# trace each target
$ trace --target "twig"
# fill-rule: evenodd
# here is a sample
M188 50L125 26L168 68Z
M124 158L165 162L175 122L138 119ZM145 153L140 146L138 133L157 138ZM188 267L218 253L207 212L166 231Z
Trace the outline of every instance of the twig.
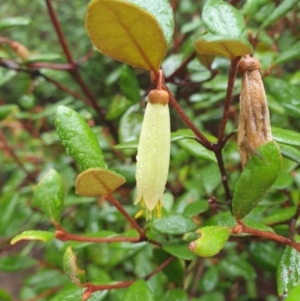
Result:
M61 289L61 286L56 286L58 287L51 288L43 292L32 298L25 300L26 301L38 301L50 295L51 295Z
M131 217L121 204L112 196L114 195L106 195L102 196L107 200L121 212L122 214L130 223L138 232L140 234L141 238L143 238L145 237L145 233L141 227L138 224L135 219Z
M211 149L211 142L197 129L193 123L185 113L165 83L163 83L163 89L167 91L169 94L169 100L171 104L178 113L182 119L186 124L194 133L199 140L200 143L204 146L209 149Z
M193 60L196 56L196 55L195 51L191 53L182 63L172 74L165 78L166 83L167 82L170 82L174 80L176 76L177 76L185 69L189 62Z
M86 292L87 291L90 294L96 291L108 290L122 288L130 286L133 283L138 279L133 279L135 280L127 281L123 281L116 283L112 284L100 285L94 285L90 283L83 284L85 285L83 286L87 288ZM174 257L172 256L165 261L150 273L143 277L141 278L145 280L151 279L150 278L157 273L162 270L174 260Z
M287 238L272 232L268 232L256 229L251 228L246 226L241 220L237 220L238 225L234 227L231 231L231 232L235 234L246 233L257 236L273 240L282 243L291 247L295 249L299 252L300 252L300 244L293 240L289 238Z
M229 73L227 89L224 107L223 112L223 114L219 130L218 139L218 143L221 147L224 137L225 130L228 118L232 94L234 88L234 84L236 76L238 63L240 59L240 57L235 57L231 62L231 64Z

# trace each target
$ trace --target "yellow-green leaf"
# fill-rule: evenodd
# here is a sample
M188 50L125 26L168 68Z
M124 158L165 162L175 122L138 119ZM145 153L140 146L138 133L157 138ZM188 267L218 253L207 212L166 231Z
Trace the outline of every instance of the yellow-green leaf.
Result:
M76 193L82 196L97 196L105 194L110 194L116 189L120 186L125 183L125 178L122 176L112 171L107 169L95 168L91 168L86 170L77 176L76 182Z
M30 231L25 231L18 235L14 237L11 241L11 243L12 245L22 240L39 240L45 242L47 242L53 239L55 235L54 233L46 231L38 230L28 230Z
M136 0L127 1L121 0L94 0L89 3L86 18L86 27L91 40L97 49L104 54L118 60L133 66L149 70L155 71L159 70L162 61L166 53L168 40L170 35L165 36L166 28L172 28L172 23L170 11L170 6L168 2L160 0L161 6L167 9L159 11L159 1L143 2ZM157 15L153 14L151 8L156 8ZM169 23L169 26L161 26L161 23ZM157 18L161 15L170 17L165 18ZM145 9L148 5L150 9Z
M69 246L65 252L63 259L63 264L64 270L74 284L79 285L85 282L86 275L85 271L78 268L77 263L77 259L71 248Z
M243 56L247 54L251 54L253 52L253 48L250 43L242 38L238 37L232 37L213 35L209 33L202 36L196 40L195 44L195 48L198 53L203 55L218 56L222 56L227 58L231 60L238 56Z

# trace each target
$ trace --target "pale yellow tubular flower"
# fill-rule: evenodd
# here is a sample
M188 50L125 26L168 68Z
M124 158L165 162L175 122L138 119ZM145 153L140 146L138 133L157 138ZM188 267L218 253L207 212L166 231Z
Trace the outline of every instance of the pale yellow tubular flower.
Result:
M151 212L156 208L156 215L160 218L163 201L163 196L168 175L170 155L170 120L168 103L169 97L167 91L157 89L151 91L148 96L148 103L145 112L139 143L138 149L136 170L137 192L137 197L134 204L140 203L142 208L145 207L148 211L147 217L149 217Z

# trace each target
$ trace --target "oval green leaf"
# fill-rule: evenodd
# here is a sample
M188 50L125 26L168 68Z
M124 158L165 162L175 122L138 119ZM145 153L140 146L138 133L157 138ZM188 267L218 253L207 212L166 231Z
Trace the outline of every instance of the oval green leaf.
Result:
M211 257L219 253L224 246L228 239L231 231L229 227L219 226L208 226L199 229L199 230L195 231L200 234L200 238L190 243L189 247L192 252L201 257Z
M205 34L196 40L195 47L196 51L200 54L214 56L221 56L227 58L231 60L238 56L242 56L253 53L253 48L250 43L242 38L237 37L233 37L221 36L209 34Z
M78 268L77 263L77 259L71 248L72 247L68 247L64 254L63 259L63 265L65 273L67 274L70 279L74 284L79 285L85 282L86 276L86 275L85 271Z
M298 3L299 3L299 0L290 0L286 1L282 1L276 8L264 21L260 27L260 29L262 29L274 23L280 18L284 16L288 12L293 9L294 6Z
M181 244L179 245L163 245L163 250L164 250L170 254L178 258L186 260L191 260L194 258L195 254L189 250L188 245L189 244Z
M50 232L46 231L38 230L28 230L30 231L25 231L20 234L16 236L11 240L11 244L13 245L18 242L22 240L39 240L45 242L47 242L51 240L55 237L55 233Z
M155 219L153 223L153 228L159 232L161 233L170 234L184 234L195 230L197 226L196 225L191 219L186 217L182 215L172 214L174 215L163 216L163 217L159 219Z
M49 171L42 179L34 189L34 194L32 204L34 206L39 207L50 220L56 224L60 224L59 223L61 217L61 213L63 209L63 205L65 194L65 188L64 183L62 178L56 170L50 169Z
M58 134L62 143L65 147L67 151L70 155L76 162L79 166L82 171L93 167L106 168L106 166L100 146L96 137L90 128L82 117L78 113L71 109L64 106L59 106L57 110L55 123Z
M144 280L140 279L136 281L127 289L121 301L129 301L142 300L153 301L155 300L153 295L147 284Z
M297 285L289 292L288 297L283 300L287 301L298 301L300 297L300 284Z
M29 18L23 17L11 17L9 18L5 18L1 19L0 24L0 30L1 30L13 27L20 26L25 26L31 23L31 21Z
M281 168L281 163L282 161L279 147L275 141L271 141L261 146L258 150L259 156L254 155L250 158L240 176L236 184L233 199L233 213L236 219L240 220L246 216L257 204L264 196L270 188L277 178Z
M110 194L116 189L120 186L126 182L125 178L111 170L98 168L91 168L86 170L77 176L76 182L76 193L82 196L99 196L105 194Z
M272 127L272 135L273 139L280 143L297 146L300 146L300 133L293 131L280 128Z
M88 6L86 17L86 27L91 40L97 49L104 54L127 64L137 67L153 71L158 71L167 50L167 45L170 41L173 33L173 14L169 2L165 0L146 1L136 0L92 0Z
M279 296L284 298L288 296L290 292L295 286L299 284L300 278L300 253L292 247L287 246L284 251L279 264L277 271L277 291ZM295 240L299 243L299 236L296 236Z
M213 34L222 35L230 37L239 37L242 33L245 26L244 22L244 18L240 11L228 3L224 1L220 0L207 0L203 8L202 17L203 22L207 29Z

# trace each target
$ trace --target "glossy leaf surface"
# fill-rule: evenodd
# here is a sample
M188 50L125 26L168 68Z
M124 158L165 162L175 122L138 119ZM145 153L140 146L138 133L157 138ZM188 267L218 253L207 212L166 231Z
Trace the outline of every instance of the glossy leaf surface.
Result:
M99 196L105 194L110 194L116 189L120 186L125 183L125 178L113 171L107 169L95 168L91 168L86 170L77 176L76 182L76 193L82 196Z
M203 22L208 30L212 33L218 35L222 35L230 37L239 37L242 33L244 29L244 20L243 16L240 11L228 3L224 1L220 0L207 0L203 8L202 17Z
M230 235L230 231L231 231L229 227L219 226L209 226L198 229L196 232L200 234L200 238L192 242L189 246L190 250L194 252L197 255L201 257L210 257L215 255L219 253L224 246L228 239Z
M196 51L200 54L214 56L221 56L227 58L231 60L238 56L243 56L247 54L250 54L254 51L250 43L242 38L236 37L221 36L219 35L205 34L196 40L195 47Z
M32 203L35 206L39 207L50 220L56 223L59 223L61 217L61 213L63 209L63 205L65 194L65 190L64 183L62 178L56 170L50 169L49 171L42 179L34 189L34 195Z
M167 45L170 41L173 33L173 16L171 8L168 1L159 1L157 0L149 2L137 0L124 1L118 0L92 0L89 5L86 16L86 26L90 37L93 43L100 52L115 59L136 67L154 71L158 71L167 50ZM147 33L145 36L145 28L147 28Z
M64 106L59 106L57 110L55 123L58 134L62 143L65 147L67 151L70 155L76 162L79 166L82 171L93 167L106 168L106 166L100 146L96 137L90 128L82 117L78 113L71 109Z
M285 144L297 146L300 146L300 133L293 131L285 129L278 128L276 127L272 127L272 133L273 139L277 141L278 142Z
M31 20L29 18L23 17L9 17L11 18L7 18L1 19L0 24L0 30L1 30L13 27L20 26L25 26L29 24L30 24Z
M196 229L196 225L191 219L181 215L171 214L173 215L163 216L163 217L159 219L155 219L153 223L153 228L159 232L167 234L184 234L188 232L194 231Z
M277 289L279 297L284 297L288 296L291 289L300 283L300 253L293 248L287 246L284 251L279 264L277 271ZM295 240L299 242L299 236L297 236Z
M256 205L264 196L270 188L277 178L281 168L281 156L279 148L275 141L271 141L258 148L258 155L254 155L250 158L242 172L236 184L233 199L233 213L236 219L243 219Z
M140 279L135 282L129 287L121 300L122 301L137 301L142 300L153 301L155 300L153 295L147 284L144 280Z
M193 252L191 252L188 248L188 244L182 244L180 245L164 245L163 248L165 251L174 256L185 260L192 260L194 257L195 256Z

